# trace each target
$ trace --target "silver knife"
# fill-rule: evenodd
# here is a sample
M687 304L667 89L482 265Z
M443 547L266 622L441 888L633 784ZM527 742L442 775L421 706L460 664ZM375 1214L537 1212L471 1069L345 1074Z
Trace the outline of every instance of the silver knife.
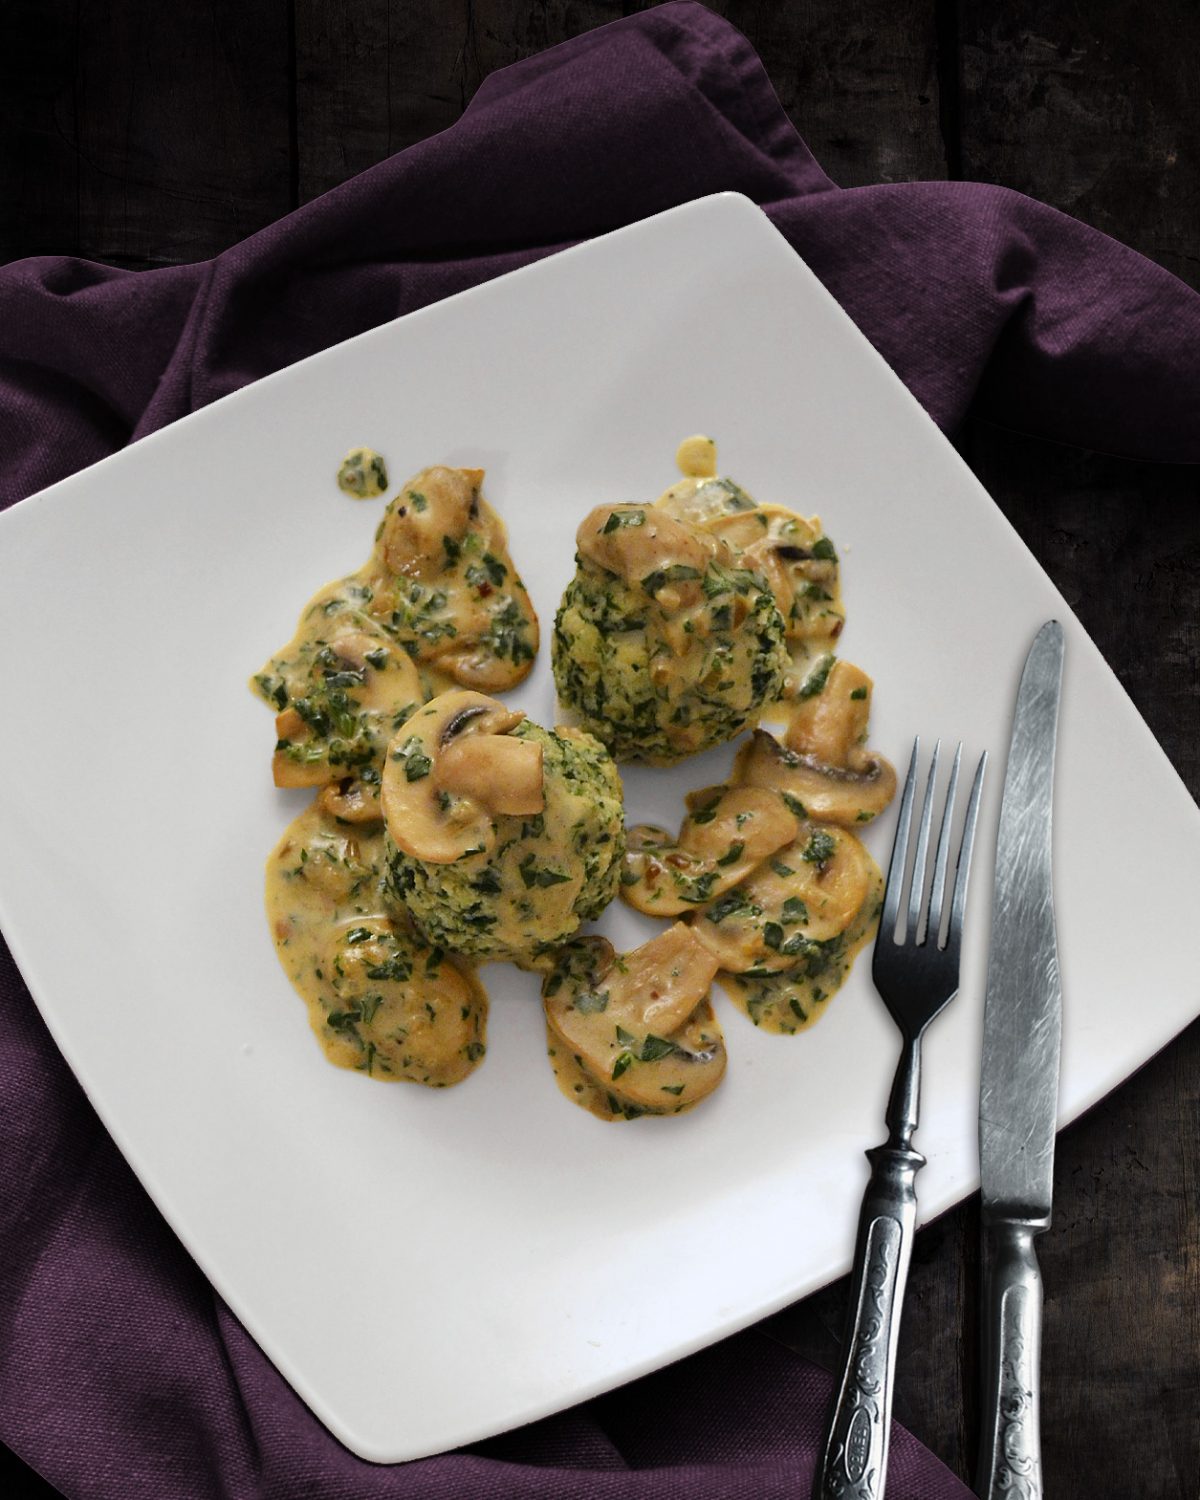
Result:
M1052 894L1051 845L1053 782L1063 658L1063 631L1058 621L1042 626L1026 661L1019 686L1000 814L984 1019L979 1126L983 1237L982 1428L976 1494L989 1500L1039 1500L1042 1495L1039 1401L1042 1283L1033 1240L1050 1226L1061 1034L1061 995Z

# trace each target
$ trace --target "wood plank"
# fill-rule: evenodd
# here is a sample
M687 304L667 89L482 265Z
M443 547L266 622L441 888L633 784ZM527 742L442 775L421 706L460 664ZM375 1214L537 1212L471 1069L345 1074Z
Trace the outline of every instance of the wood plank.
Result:
M936 0L851 0L835 7L812 0L782 6L767 0L728 0L712 6L746 34L761 58L783 106L824 170L840 186L946 178L946 147L941 132Z
M127 0L121 7L90 7L81 13L79 96L81 253L105 258L155 255L161 259L187 261L209 256L275 220L294 206L291 130L291 47L286 6L245 5L244 0L214 0L206 6L163 6L155 0Z
M560 0L415 0L401 7L383 0L296 0L299 197L304 202L387 156L455 122L487 73L623 16L652 7L644 0L590 0L577 4ZM947 149L940 132L935 0L862 0L839 10L835 27L825 6L812 3L780 6L756 0L719 0L710 6L740 28L759 52L783 104L829 174L842 185L946 176Z
M1200 47L1200 9L1190 0L1158 0L1146 7L1119 0L1096 0L1088 6L1047 6L1036 0L1013 0L1001 8L982 0L960 0L962 164L964 177L1001 183L1037 197L1134 246L1191 284L1200 286L1200 95L1195 88Z
M0 160L0 261L32 254L71 252L78 248L78 159L72 143L76 130L75 76L77 51L76 7L72 0L17 0L5 12L0 47Z
M459 59L470 5L464 0L415 0L400 7L376 0L295 0L295 47L298 198L304 203L409 145L454 123L464 106Z

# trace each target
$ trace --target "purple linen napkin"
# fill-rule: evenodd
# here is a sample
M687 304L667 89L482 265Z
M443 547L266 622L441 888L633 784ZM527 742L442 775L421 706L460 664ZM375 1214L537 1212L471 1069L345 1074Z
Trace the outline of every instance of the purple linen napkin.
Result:
M35 258L0 270L0 503L10 503L269 372L375 325L579 241L712 191L735 189L757 200L946 430L972 405L997 421L1060 440L1146 458L1200 462L1200 298L1166 272L1104 236L1015 193L976 184L936 183L839 190L824 176L786 118L753 51L735 30L696 4L671 4L594 32L488 78L456 127L398 155L206 264L135 274L64 258ZM605 1398L454 1455L383 1469L355 1460L319 1426L224 1307L141 1191L56 1051L6 951L0 957L0 1407L0 1437L74 1500L261 1500L267 1497L651 1497L791 1497L807 1495L829 1379L754 1329ZM906 1432L895 1430L890 1495L899 1500L952 1500L969 1492Z

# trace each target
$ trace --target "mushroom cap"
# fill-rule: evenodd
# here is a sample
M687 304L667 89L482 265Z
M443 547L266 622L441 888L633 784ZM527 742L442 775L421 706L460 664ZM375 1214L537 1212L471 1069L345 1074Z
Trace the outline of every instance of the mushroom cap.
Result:
M636 586L666 570L689 571L692 581L699 580L711 561L730 561L727 547L689 522L680 520L651 505L602 505L594 508L578 527L576 542L579 556Z
M676 924L636 950L618 957L603 939L582 939L568 946L542 986L548 1027L593 1079L620 1100L643 1112L672 1113L699 1101L714 1089L726 1070L724 1042L708 997L718 964L685 924Z
M869 768L872 756L865 749L871 703L872 679L859 667L845 660L837 660L830 668L819 691L812 696L792 706L784 742L786 749L810 756L823 765L857 770Z
M454 689L431 700L407 719L389 745L382 777L381 804L388 833L399 848L416 859L435 864L449 864L469 854L489 850L495 840L495 814L500 810L478 782L472 783L474 794L456 793L444 784L443 758L447 749L463 736L486 736L498 763L507 763L507 753L498 750L494 742L523 720L524 714L478 692Z
M318 794L317 801L322 809L340 822L364 824L378 823L382 817L378 785L369 783L359 778L353 777L326 784Z
M773 789L799 802L810 819L852 827L872 820L890 804L896 789L896 773L888 761L874 751L865 751L860 769L827 766L812 756L789 750L764 730L756 730L735 761L734 780L739 784Z
M474 974L445 954L437 953L385 917L371 916L344 921L330 933L323 971L328 977L323 1020L312 1019L332 1058L344 1066L360 1067L363 1050L372 1047L371 1076L444 1088L462 1081L480 1063L485 1051L487 996ZM343 1058L336 1052L339 1041L347 1051Z
M676 840L659 828L643 827L630 829L620 895L629 904L650 915L678 915L731 889L763 860L796 838L800 822L776 793L762 788L720 786L689 796L690 811Z
M272 765L275 784L282 787L320 786L341 780L368 765L378 767L397 716L425 699L415 664L404 650L385 633L351 611L329 617L310 606L293 641L273 660L255 682L268 683L277 695L272 701L286 704L275 719L277 743Z
M392 573L419 578L442 571L446 558L446 537L451 543L461 540L478 511L479 492L485 471L437 465L422 470L407 481L387 508L376 544L376 552Z

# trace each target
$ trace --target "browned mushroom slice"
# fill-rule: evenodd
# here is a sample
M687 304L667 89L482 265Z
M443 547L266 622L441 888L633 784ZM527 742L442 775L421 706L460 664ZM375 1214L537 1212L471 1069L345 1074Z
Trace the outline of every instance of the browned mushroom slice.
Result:
M460 1082L477 1066L485 1051L487 998L475 975L381 916L344 923L331 934L321 971L327 976L321 1012L311 1011L311 1021L332 1061L385 1080L410 1081L441 1088Z
M768 856L795 839L800 823L778 794L761 788L721 786L690 795L690 809L676 840L657 828L637 827L630 829L620 895L632 906L650 915L677 915L728 891Z
M408 855L432 864L450 864L470 853L489 850L495 838L495 815L508 812L535 813L543 810L542 748L534 742L503 739L525 716L480 693L454 689L433 699L403 723L388 749L382 779L382 807L387 829L397 846ZM466 748L461 742L477 737L482 745Z
M889 805L895 792L896 776L891 764L875 752L867 751L858 768L828 766L811 756L787 749L765 731L757 730L736 757L733 780L737 784L775 789L782 794L796 815L847 826L869 822Z
M757 510L756 502L730 478L698 478L688 477L679 481L663 493L655 503L655 507L678 519L708 529L720 518Z
M579 1069L613 1100L612 1113L675 1113L696 1103L714 1089L725 1071L726 1058L723 1039L707 998L718 965L684 924L677 924L632 952L618 957L603 939L582 939L566 946L542 986L549 1032Z
M357 824L367 824L381 822L383 818L378 778L376 774L376 780L368 782L360 778L345 778L339 782L327 784L318 792L317 801L321 809L339 822Z
M422 471L402 488L385 515L371 560L364 571L369 581L372 611L418 662L430 663L445 677L466 687L497 692L512 687L528 676L539 645L538 619L508 551L505 525L480 494L483 470L436 467Z
M352 609L326 617L322 610L310 606L293 641L253 680L257 690L281 710L276 717L277 742L272 764L274 783L281 787L321 786L369 770L377 774L386 745L397 725L425 698L415 665L403 648Z
M858 951L874 935L883 895L883 878L872 863L870 887L857 915L842 934L810 946L795 967L773 975L761 971L748 974L719 974L718 982L730 1000L761 1030L789 1036L809 1026L821 1016L848 974Z
M695 596L699 598L703 575L711 562L729 560L728 550L714 538L686 521L680 521L653 506L603 505L592 510L578 528L576 540L580 556L629 583L649 589L664 610L675 609Z
M847 929L837 938L810 946L796 966L782 972L738 974L722 972L718 980L733 1002L761 1029L778 1034L792 1034L812 1024L820 1016L845 979L859 950L875 931L882 899L883 880L872 862L869 894Z
M838 937L850 927L870 894L873 864L863 845L850 832L833 825L807 824L793 843L773 855L744 881L697 913L692 931L718 961L722 969L735 973L773 973L793 968L817 945Z
M872 680L862 669L843 659L832 664L817 690L793 706L784 742L786 749L811 757L823 765L857 771L869 770L873 757L865 748L870 714Z
M420 579L440 572L446 567L448 553L460 542L478 516L484 470L452 468L440 465L424 469L408 480L387 510L376 541L376 553L391 573Z
M844 613L840 604L837 555L831 540L823 534L819 517L807 519L780 505L763 505L747 513L727 515L713 520L707 528L725 540L738 554L740 564L764 575L785 621L789 640L813 643L835 640L844 626Z
M275 786L283 788L297 788L321 786L327 782L330 774L325 749L311 727L296 708L288 707L275 717L276 745L272 760L272 775Z

